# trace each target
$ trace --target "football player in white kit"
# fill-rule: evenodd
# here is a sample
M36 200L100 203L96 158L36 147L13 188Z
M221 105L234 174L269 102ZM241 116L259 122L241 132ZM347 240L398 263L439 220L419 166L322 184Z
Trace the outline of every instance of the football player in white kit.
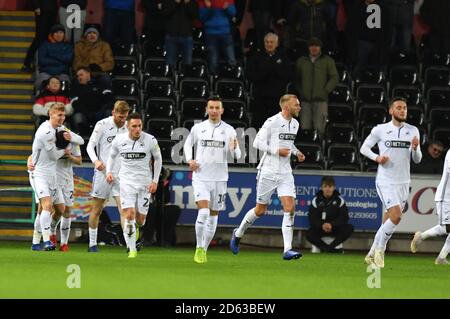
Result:
M111 116L97 122L95 126L87 146L87 152L95 168L93 179L91 196L93 197L94 203L89 216L89 252L98 252L97 241L97 234L100 215L103 209L106 200L112 195L116 202L122 220L122 213L120 204L119 189L119 178L115 178L114 182L110 184L106 181L106 174L105 170L111 147L112 142L117 136L128 132L126 124L126 121L130 108L126 101L119 100L115 103ZM112 172L115 177L117 177L120 165L120 160L116 160L114 164Z
M411 156L415 163L420 163L422 156L420 145L420 135L419 131L415 126L405 123L407 116L407 104L405 99L400 97L393 97L389 104L389 113L393 119L389 122L384 124L380 124L373 128L371 132L362 145L360 150L361 154L378 163L378 168L376 178L376 186L377 192L383 204L384 209L387 213L382 224L377 232L371 248L369 252L365 258L365 262L380 268L384 268L384 254L387 243L391 237L400 221L409 194L410 178L410 164ZM371 149L377 143L379 150L379 154L374 153Z
M212 97L207 100L206 111L208 115L208 119L200 123L194 125L184 144L184 153L188 164L191 171L193 171L192 178L192 183L195 199L198 209L198 216L195 224L196 238L196 249L193 260L197 263L207 263L207 258L206 253L210 243L216 231L219 211L225 210L225 202L227 190L228 172L228 154L237 159L242 155L236 137L236 132L233 127L221 120L224 110L222 102L219 97ZM195 159L194 159L192 150L194 146L195 150Z
M116 158L120 153L121 163L119 171L121 205L125 219L123 230L125 240L129 249L128 258L135 258L137 255L136 244L136 228L144 225L151 198L151 194L156 192L161 171L162 165L162 158L159 146L155 137L142 131L143 122L140 113L131 113L128 118L127 126L128 130L127 134L118 135L112 143L109 157L107 163L106 169L107 175L106 179L108 183L114 183L115 177L113 173L114 164L117 160ZM153 170L151 167L153 158Z
M292 117L298 117L301 108L300 103L296 95L286 94L281 97L279 103L281 108L281 112L267 119L255 138L253 146L264 153L257 168L257 193L256 206L247 212L239 227L233 230L232 238L230 242L230 248L233 254L238 254L240 241L244 235L245 232L255 221L266 213L271 197L275 190L282 204L284 213L282 224L282 231L284 246L283 259L286 260L298 259L303 255L299 252L292 250L292 244L294 229L295 206L296 190L290 162L290 158L291 154L295 155L299 162L303 162L306 158L294 145L299 125L298 121Z
M31 163L34 169L30 175L30 182L40 203L41 209L41 213L35 218L39 218L38 228L41 227L45 251L55 250L56 247L51 243L50 239L51 233L50 229L51 219L51 213L53 205L57 200L57 189L56 172L57 160L65 154L69 154L71 150L65 149L58 149L56 145L56 134L59 128L61 128L65 118L65 107L60 103L55 103L49 109L49 120L42 123L36 132L32 147L32 159ZM63 137L69 142L72 138L72 132L66 132Z
M444 162L443 173L435 194L435 200L437 212L439 219L439 224L423 232L416 232L411 243L411 250L414 254L417 250L417 246L424 240L430 238L448 234L444 245L439 255L435 260L435 264L450 264L446 258L450 251L450 150L448 150Z

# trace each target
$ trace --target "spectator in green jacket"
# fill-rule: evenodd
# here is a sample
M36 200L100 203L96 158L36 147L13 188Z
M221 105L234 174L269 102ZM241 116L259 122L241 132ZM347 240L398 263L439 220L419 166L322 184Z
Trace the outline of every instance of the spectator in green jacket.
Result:
M302 129L316 129L322 136L324 135L328 112L328 94L333 91L338 81L338 74L334 60L329 56L322 54L321 49L323 45L321 40L313 37L308 42L309 57L301 57L297 60L296 67L296 86L302 102L302 107L300 119Z

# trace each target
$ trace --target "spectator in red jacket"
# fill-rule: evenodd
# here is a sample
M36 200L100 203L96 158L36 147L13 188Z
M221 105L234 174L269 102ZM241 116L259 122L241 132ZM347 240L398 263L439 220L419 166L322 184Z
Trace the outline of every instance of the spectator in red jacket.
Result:
M65 112L66 116L70 116L73 112L73 109L70 100L61 90L61 82L59 78L55 76L49 78L44 90L39 94L35 101L33 108L33 113L39 120L40 124L48 118L48 111L51 105L58 102L65 104Z

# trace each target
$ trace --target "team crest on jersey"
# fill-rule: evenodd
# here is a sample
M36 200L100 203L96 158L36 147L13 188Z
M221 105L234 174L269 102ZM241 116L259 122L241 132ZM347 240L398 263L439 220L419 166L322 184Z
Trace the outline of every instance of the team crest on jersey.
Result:
M107 142L110 143L114 140L115 136L111 136L107 137Z
M224 141L206 140L201 140L201 146L206 147L221 148L225 147L225 143Z
M280 133L279 135L279 139L282 140L295 140L296 138L296 134L286 133Z
M402 148L407 149L410 147L411 143L410 141L386 141L385 144L386 147L389 148Z
M121 153L121 157L124 159L133 160L137 160L142 159L146 157L146 153L134 152L124 152L126 153Z

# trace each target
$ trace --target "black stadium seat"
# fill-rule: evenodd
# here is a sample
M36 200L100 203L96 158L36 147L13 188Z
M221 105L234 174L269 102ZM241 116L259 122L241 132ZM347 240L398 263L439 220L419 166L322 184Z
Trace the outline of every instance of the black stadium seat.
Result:
M445 148L446 149L450 149L450 128L446 127L448 128L436 128L433 133L433 140L436 140L442 142Z
M300 163L295 156L292 156L291 161L292 166L296 169L320 169L318 170L324 169L324 162L322 150L321 146L319 145L307 143L300 143L295 146L303 153L305 157L305 161Z
M115 58L114 68L112 74L114 76L128 76L137 77L138 75L138 65L137 61L133 58L122 57L120 58Z
M205 109L206 109L207 100L202 98L185 98L181 103L181 115L183 119L195 119L204 120L206 117L206 113Z
M344 170L359 171L358 156L359 152L356 146L345 144L334 144L329 147L327 156L328 160L327 165L327 169L334 170Z
M240 81L236 80L231 80L221 79L216 82L215 87L215 93L223 99L236 99L245 100L246 96L245 95L245 88L244 84Z
M122 77L117 77L112 79L112 90L115 95L130 96L139 96L139 83L136 78Z
M328 106L328 121L331 123L353 123L354 121L354 115L352 106L351 106L347 104L331 104L331 102Z
M206 80L198 79L183 79L180 83L180 91L181 99L188 98L206 98L208 97L210 93L209 86L208 82Z
M173 99L169 98L149 98L146 103L146 109L145 113L148 118L165 118L176 119L177 115L177 110L176 103Z
M163 119L157 118L159 119L149 119L147 122L146 127L146 131L154 136L158 139L171 139L172 134L174 129L176 128L176 124L174 120L167 119Z
M145 83L145 93L150 97L173 97L175 89L173 81L171 79L156 77L154 78L149 78Z
M329 103L334 103L351 104L352 102L352 98L350 88L346 85L340 84L339 83L329 95Z
M358 104L381 104L385 103L386 99L386 93L383 87L379 85L375 85L363 84L357 88L357 100Z

